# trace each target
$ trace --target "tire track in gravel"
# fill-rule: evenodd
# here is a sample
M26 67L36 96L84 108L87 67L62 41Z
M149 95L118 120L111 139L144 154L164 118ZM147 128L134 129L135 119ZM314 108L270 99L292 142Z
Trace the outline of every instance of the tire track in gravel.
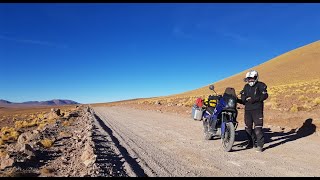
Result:
M113 117L108 117L107 123L105 123L109 125L107 127L104 123L102 126L106 128L109 133L109 134L118 146L117 146L124 156L127 162L129 163L132 170L138 176L157 176L157 173L152 170L155 169L161 169L161 171L165 171L164 175L165 174L169 174L169 172L170 171L166 170L166 167L162 167L157 164L155 159L153 156L150 156L143 146L139 145L141 144L145 144L137 139L140 139L133 133L126 129L121 128L121 125L119 125L114 121ZM147 157L150 162L151 162L151 166L158 166L150 168L148 164L146 164L143 160L139 158L139 154L144 154L144 157ZM125 148L119 144L119 140L117 139L120 139L124 144ZM128 156L128 152L129 150L133 157ZM116 129L117 131L118 132L114 132L110 129ZM146 173L145 171L141 169L141 166L145 169ZM100 113L96 113L100 116L101 116ZM97 118L101 120L98 116ZM114 137L117 136L118 138ZM155 146L154 149L156 149ZM138 159L136 160L133 159Z
M128 175L135 176L146 176L146 173L145 175L144 171L136 161L130 156L129 155L126 149L122 146L117 138L113 135L113 132L96 114L94 115L99 125L102 129L100 129L100 131L102 130L103 131L109 135L108 138L113 142L113 146L114 145L125 160L125 162L129 164L130 167L134 167L129 169ZM127 164L127 168L128 170L128 165ZM120 169L119 166L118 169ZM120 165L115 165L118 166ZM118 161L119 163L119 160Z

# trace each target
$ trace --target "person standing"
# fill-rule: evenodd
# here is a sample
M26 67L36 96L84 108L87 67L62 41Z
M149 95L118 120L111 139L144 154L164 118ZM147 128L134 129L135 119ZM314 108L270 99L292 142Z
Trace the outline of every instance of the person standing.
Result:
M246 73L246 76L244 80L247 84L246 84L241 92L241 99L245 106L244 121L245 119L245 129L248 139L247 143L246 148L251 148L255 147L257 152L262 152L264 144L264 135L262 129L263 125L264 107L264 100L268 99L267 86L265 83L258 81L259 77L258 72L254 70L250 70L250 71ZM254 123L254 128L253 126Z

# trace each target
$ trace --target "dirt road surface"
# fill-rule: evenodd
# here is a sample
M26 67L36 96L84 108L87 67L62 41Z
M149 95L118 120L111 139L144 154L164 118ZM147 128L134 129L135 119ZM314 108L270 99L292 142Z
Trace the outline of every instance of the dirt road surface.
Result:
M220 139L209 140L205 140L203 136L203 129L201 121L195 121L190 118L182 117L177 115L151 111L138 110L126 107L113 107L94 107L97 122L105 132L109 134L119 150L125 162L126 169L128 176L159 176L163 177L178 176L285 176L320 176L320 138L318 135L298 132L282 132L278 130L264 128L266 143L264 147L266 149L261 153L255 151L255 149L245 149L240 146L245 140L246 136L242 125L237 128L236 140L232 152L224 152L222 148Z

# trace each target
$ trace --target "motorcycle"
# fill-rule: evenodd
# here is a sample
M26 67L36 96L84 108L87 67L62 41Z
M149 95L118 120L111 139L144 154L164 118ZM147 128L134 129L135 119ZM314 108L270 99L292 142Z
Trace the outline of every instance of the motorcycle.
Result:
M214 137L218 137L221 138L223 149L227 152L231 151L233 144L235 140L235 132L238 125L237 118L238 113L237 108L237 103L238 99L235 92L234 88L227 87L223 95L218 95L214 89L214 85L209 85L209 89L215 92L217 96L209 96L208 100L209 99L215 99L217 103L216 103L215 107L211 107L206 105L204 108L205 109L203 115L202 120L203 118L204 135L206 140L210 140Z

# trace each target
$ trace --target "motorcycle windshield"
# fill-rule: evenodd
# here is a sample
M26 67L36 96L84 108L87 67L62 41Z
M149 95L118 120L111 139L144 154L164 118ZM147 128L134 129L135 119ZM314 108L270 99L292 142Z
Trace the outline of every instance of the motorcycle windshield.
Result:
M224 95L222 96L232 96L236 98L237 98L236 93L234 88L228 87L225 89Z
M237 99L235 91L235 89L233 88L227 87L223 95L223 98L225 102L226 106L225 106L224 110L230 110L232 111L236 109L237 103Z

